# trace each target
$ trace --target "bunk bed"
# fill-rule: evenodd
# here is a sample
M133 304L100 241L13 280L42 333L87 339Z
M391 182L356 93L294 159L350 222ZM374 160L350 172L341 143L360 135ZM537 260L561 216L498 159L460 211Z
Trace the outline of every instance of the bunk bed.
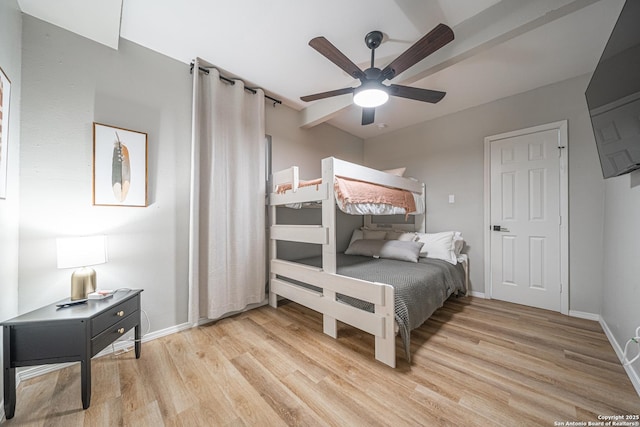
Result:
M304 183L299 178L299 170L295 166L272 175L269 198L270 214L270 275L269 304L276 309L279 296L323 313L323 332L337 339L337 320L372 334L375 338L375 358L391 367L396 365L395 337L398 330L403 337L406 356L409 361L408 330L420 324L453 293L466 293L466 257L459 258L463 265L453 274L445 261L420 259L420 268L429 263L438 273L430 273L430 279L413 277L419 272L408 262L353 255L338 254L336 246L336 204L345 212L403 213L407 214L424 212L424 184L405 178L330 157L322 160L322 178ZM382 204L363 202L356 197L352 207L347 206L339 183L342 179L403 193L390 196L397 201ZM322 225L279 225L276 217L278 205L300 207L310 203L320 203L322 211ZM322 257L293 261L282 260L277 257L277 241L303 242L322 245ZM418 324L407 321L406 314L412 311L418 313ZM439 282L431 288L419 282L425 280ZM365 226L376 228L369 216L365 216ZM395 228L408 230L417 226L404 224ZM462 279L456 280L452 277L463 268ZM443 280L434 277L448 276L447 283ZM431 301L427 306L420 306L424 300ZM363 274L362 265L366 270Z

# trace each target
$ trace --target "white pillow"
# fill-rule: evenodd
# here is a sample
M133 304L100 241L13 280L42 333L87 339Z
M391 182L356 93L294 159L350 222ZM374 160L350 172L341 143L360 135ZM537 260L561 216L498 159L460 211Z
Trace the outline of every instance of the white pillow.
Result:
M457 257L460 255L464 247L465 242L460 232L455 232L453 239L454 251Z
M392 230L387 232L385 238L385 240L389 240L410 241L414 241L416 237L416 233L415 232L411 232L399 231Z
M354 242L345 252L346 255L355 255L366 256L376 258L385 258L416 263L418 262L420 250L423 244L419 242L411 242L392 240L382 240L378 239L374 240L362 239Z
M363 231L360 229L354 229L349 245L350 246L354 241L363 239Z
M424 244L420 251L420 256L444 260L454 265L457 265L457 258L454 249L453 239L455 232L449 231L450 232L430 233L417 233L418 239L415 241L424 243Z
M387 173L401 177L403 177L406 170L406 167L401 167L403 168L397 168L393 169L383 170L383 172Z

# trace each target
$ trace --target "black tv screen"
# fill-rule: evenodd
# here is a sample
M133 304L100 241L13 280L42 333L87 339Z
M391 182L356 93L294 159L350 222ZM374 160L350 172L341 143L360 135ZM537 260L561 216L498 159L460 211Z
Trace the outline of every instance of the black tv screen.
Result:
M640 0L627 0L620 14L585 93L601 164L604 178L619 176L640 168Z

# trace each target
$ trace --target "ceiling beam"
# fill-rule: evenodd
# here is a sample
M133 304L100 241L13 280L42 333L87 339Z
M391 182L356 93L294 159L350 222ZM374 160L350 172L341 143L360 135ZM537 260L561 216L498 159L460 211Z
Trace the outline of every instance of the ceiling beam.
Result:
M405 84L410 84L451 66L473 56L577 11L601 0L503 0L455 27L454 31L456 38L454 42L444 47L399 76L400 81Z
M18 0L21 11L27 14L117 50L119 44L120 28L122 13L122 0Z
M577 11L601 0L503 0L454 27L455 40L441 49L395 78L393 83L411 84L439 71L443 70L477 54ZM300 111L300 127L308 128L329 120L352 103L351 95L339 96L340 103L331 98L315 102Z
M345 109L352 105L352 93L344 95L333 97L322 100L322 102L317 102L308 107L307 107L300 111L300 127L307 129L329 120Z

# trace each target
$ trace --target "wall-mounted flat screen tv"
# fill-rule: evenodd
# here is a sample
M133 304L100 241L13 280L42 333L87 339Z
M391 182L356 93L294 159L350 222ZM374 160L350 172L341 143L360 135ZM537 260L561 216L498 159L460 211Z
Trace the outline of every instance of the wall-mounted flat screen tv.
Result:
M640 168L640 0L627 0L615 25L585 93L601 164L604 178L619 176Z

